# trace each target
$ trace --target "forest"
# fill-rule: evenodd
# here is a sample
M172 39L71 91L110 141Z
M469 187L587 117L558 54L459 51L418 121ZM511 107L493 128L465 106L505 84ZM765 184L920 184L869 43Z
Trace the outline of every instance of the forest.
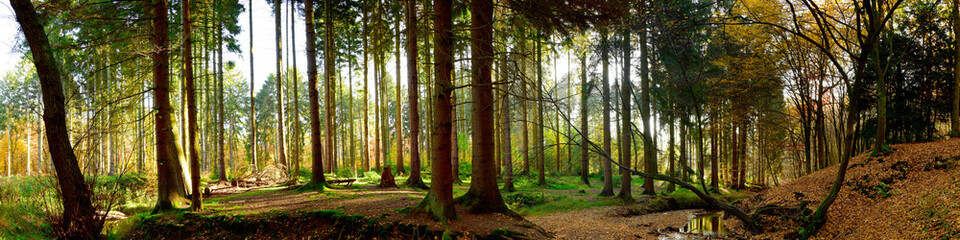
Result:
M0 2L0 24L17 25L0 38L8 43L0 78L0 239L945 239L960 237L960 0L323 0L4 0Z

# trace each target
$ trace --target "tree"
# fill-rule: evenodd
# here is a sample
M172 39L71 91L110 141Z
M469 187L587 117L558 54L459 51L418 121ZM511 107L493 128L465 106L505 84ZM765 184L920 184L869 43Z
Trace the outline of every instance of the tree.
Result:
M621 103L621 121L619 141L620 145L619 151L621 164L624 166L631 166L632 134L632 126L630 100L631 87L630 76L631 75L630 68L631 56L630 31L626 28L622 30L622 40L621 44L623 57L623 73L621 77L620 91ZM633 202L631 180L631 175L629 171L621 171L621 187L618 198L627 203Z
M589 138L588 125L588 109L587 102L589 98L591 87L587 81L586 66L586 51L582 52L580 57L581 69L581 103L581 124L580 128L583 133L580 140L581 163L580 178L583 183L589 185L589 151L587 151L587 138Z
M319 136L321 136L319 105L319 94L317 86L317 81L316 44L314 4L313 0L305 0L304 12L305 14L305 20L307 63L308 92L310 104L310 123L312 168L311 179L302 189L311 189L322 190L327 184L325 180L323 162L323 145Z
M434 119L436 126L432 141L434 142L433 159L437 159L431 164L432 174L432 182L429 193L417 207L418 211L429 213L445 222L456 219L452 195L452 171L450 161L444 161L451 156L451 143L450 138L452 126L451 105L450 97L453 90L451 80L453 67L452 34L453 26L451 14L452 0L434 0L434 38L435 44L434 59L436 63L435 76L436 101L434 103Z
M324 57L325 95L325 104L326 130L325 139L327 148L325 158L331 164L327 166L332 172L334 163L334 144L336 125L334 121L336 116L335 107L336 106L334 93L335 93L336 76L335 69L335 55L333 19L332 0L326 0L324 3L324 16L325 14L324 29L325 34L324 43Z
M643 129L644 133L641 137L644 144L644 153L643 155L645 171L652 174L657 172L656 147L652 139L653 132L650 131L650 127L655 124L650 121L651 109L651 89L650 85L648 60L649 49L647 41L647 21L646 16L641 16L640 23L639 37L640 49L640 63L641 93L640 113L643 124ZM644 190L641 192L646 195L652 195L656 194L653 178L644 178ZM641 14L646 14L644 7L641 4Z
M97 215L90 199L91 191L86 185L70 140L66 118L65 97L63 91L63 81L62 76L66 76L54 56L43 25L39 22L40 18L30 0L11 0L11 4L26 39L31 49L34 65L39 76L44 106L43 114L52 161L56 172L56 176L62 198L62 218L57 227L61 234L60 238L71 239L99 239L103 224L103 217ZM154 23L165 23L166 17L166 3L162 1L154 6L154 11L160 18ZM162 30L166 28L165 24L156 26ZM166 37L157 37L161 40Z
M609 44L607 40L607 30L604 28L600 28L600 44L602 76L602 97L603 107L602 122L603 126L602 130L603 154L612 154L611 147L610 124L610 94L608 74L609 50ZM603 161L602 167L604 184L602 191L598 194L601 196L613 196L612 171L612 167L609 161Z
M408 104L410 131L409 145L410 147L410 175L405 185L417 188L425 189L429 188L422 182L420 167L421 169L419 146L420 121L419 114L419 109L418 64L417 27L417 8L415 0L407 0L406 5L406 39L408 86Z
M169 71L168 26L167 3L163 0L159 0L153 4L153 49L152 56L153 60L154 92L154 105L156 109L155 119L157 171L158 177L158 200L153 212L159 212L173 209L172 201L186 198L192 184L186 173L186 162L181 149L176 140L173 129L173 113L169 95ZM52 134L49 125L48 134ZM51 153L55 149L51 144Z
M473 105L472 103L473 129L472 179L468 192L458 199L476 213L501 213L514 214L505 204L498 188L496 174L497 168L495 156L494 125L494 110L493 89L491 77L494 53L493 48L493 0L473 0L470 5L471 25L471 72Z
M256 170L258 165L257 158L257 132L256 109L254 86L254 81L255 77L254 73L253 44L253 31L251 27L250 31L250 80L250 119L250 140L251 148L250 153L252 162L252 170ZM253 26L253 17L252 13L253 11L252 5L254 0L250 0L248 4L252 7L249 10L249 26Z
M182 15L184 24L182 38L183 36L183 42L182 46L184 71L183 75L185 84L188 116L187 122L188 128L188 144L190 164L191 188L191 208L195 211L201 210L202 198L200 190L200 170L199 155L197 141L197 131L198 127L197 114L197 105L195 80L193 74L191 27L190 9L191 7L190 0L184 0L183 5L183 13Z
M955 66L954 71L953 96L951 112L951 137L960 137L960 50L955 50L955 59L954 57ZM960 37L956 37L960 31L960 0L953 0L953 11L954 17L952 21L954 34L954 49L960 49Z
M273 0L274 4L275 30L276 56L276 89L277 123L277 144L278 148L277 153L278 155L277 164L281 166L285 173L287 173L285 142L284 127L284 120L283 93L282 95L283 90L282 55L283 55L281 38L282 34L281 19L281 8L282 0Z

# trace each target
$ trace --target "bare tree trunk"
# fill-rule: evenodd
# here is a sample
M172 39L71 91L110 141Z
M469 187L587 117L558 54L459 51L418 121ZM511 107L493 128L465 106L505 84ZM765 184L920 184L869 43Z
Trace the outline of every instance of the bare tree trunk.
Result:
M99 239L103 223L103 216L97 216L90 198L91 192L86 185L75 154L69 139L69 132L67 127L65 101L62 84L64 74L54 57L43 26L39 23L39 17L32 3L28 0L11 0L11 4L31 51L40 81L40 85L43 97L44 110L43 115L45 125L48 130L48 139L51 152L51 159L55 167L57 179L63 201L63 206L62 218L56 227L63 235L58 237L69 239ZM154 10L165 10L165 4L157 4Z
M473 148L472 161L472 179L468 192L457 200L463 202L474 213L499 213L516 214L509 210L503 200L497 184L496 173L496 164L494 143L494 105L492 81L491 77L494 53L493 48L493 0L473 0L470 5L471 19L471 70L473 104L472 105Z
M278 156L277 164L279 164L284 173L287 173L285 141L284 128L283 86L282 59L282 44L281 37L282 33L281 20L281 7L282 1L276 0L274 2L275 31L276 49L276 78L277 124L277 144L278 148L277 152Z
M408 80L408 104L410 131L410 137L409 141L410 151L410 175L405 185L423 189L427 189L421 178L421 169L419 146L420 120L419 113L418 58L417 33L417 8L415 0L406 0L406 23L407 27L406 32L407 68ZM402 168L402 165L397 167Z
M305 0L305 8L304 6L305 19L307 66L308 92L310 105L309 109L310 113L310 127L312 168L311 179L309 183L302 188L304 189L311 189L322 190L326 185L323 162L323 146L321 138L319 100L319 92L317 86L317 49L316 44L314 2L313 0Z
M630 95L632 91L630 77L631 58L630 31L623 29L622 34L623 42L622 46L623 59L622 63L623 71L621 78L620 90L621 104L621 118L620 135L619 139L620 147L619 151L621 164L624 166L631 166L632 134L632 125L630 99ZM631 180L631 175L629 171L621 171L621 187L618 198L625 202L633 202Z
M955 57L954 81L951 114L951 137L960 137L960 50L956 50ZM955 17L952 21L953 25L954 36L958 36L960 32L960 0L953 0L953 5L952 9ZM960 49L960 37L954 37L954 49Z
M601 41L601 49L602 75L602 92L603 114L602 113L603 132L602 141L604 154L611 154L610 118L610 94L608 73L609 51L609 44L607 40L607 29L600 29ZM599 195L602 196L613 196L612 171L612 167L610 161L604 161L602 165L604 186Z
M326 149L324 158L331 162L328 168L331 172L335 170L335 148L334 144L336 137L336 110L335 87L336 83L335 54L334 36L333 19L333 10L332 1L324 1L324 13L325 17L324 26L325 35L324 60L324 76L326 77L325 86L325 104L326 130L325 139Z
M396 110L395 128L396 134L396 144L397 148L396 159L396 169L397 175L403 174L405 170L403 163L403 146L402 115L401 93L400 58L401 45L400 36L400 21L401 17L399 7L395 15L395 42L396 46L395 51L395 62L396 68L395 75L396 84L395 88ZM416 63L408 63L408 65L414 64Z
M257 160L257 138L256 109L255 94L254 90L255 88L254 84L255 80L254 70L253 39L253 30L252 28L248 30L250 33L250 82L250 115L249 120L251 125L250 134L251 152L252 165L251 170L256 170L258 165ZM253 26L253 16L252 14L253 8L249 9L249 26ZM252 6L253 0L249 0L249 6Z
M451 14L452 0L434 0L434 10L436 17L434 23L435 45L434 59L437 65L435 69L436 73L435 87L437 89L434 118L437 124L436 131L433 136L433 140L435 148L433 157L438 160L432 163L432 183L429 193L417 207L420 211L427 212L437 217L443 222L457 218L454 208L452 196L452 178L450 162L442 160L451 156L450 140L452 124L451 111L452 107L450 98L453 88L450 79L453 67L452 48L453 39L452 32L452 21Z
M202 202L199 183L200 183L200 168L197 138L197 128L198 124L197 117L197 105L195 80L193 74L192 47L191 28L190 7L191 9L190 0L183 1L183 22L184 22L182 46L184 73L183 73L186 90L187 106L188 117L187 121L188 129L188 137L191 183L191 209L195 211L200 211Z
M362 162L362 167L365 172L370 170L369 154L368 125L369 118L368 113L368 93L369 95L368 86L368 41L369 35L367 17L367 8L362 5L362 24L363 32L362 36L363 44L363 63L361 68L363 69L363 113L363 128L362 139L363 143Z
M587 81L586 66L586 52L582 52L580 57L581 71L581 102L580 100L581 108L581 124L580 128L583 133L580 140L581 161L580 170L580 178L583 183L589 185L589 153L587 143L587 138L589 138L588 113L587 101L589 100L590 86Z

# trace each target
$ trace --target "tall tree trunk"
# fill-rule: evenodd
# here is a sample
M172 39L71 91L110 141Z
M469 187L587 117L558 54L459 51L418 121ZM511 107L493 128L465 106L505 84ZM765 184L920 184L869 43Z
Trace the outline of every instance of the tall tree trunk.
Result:
M951 137L960 137L960 37L956 37L960 31L960 0L953 0L953 7L954 19L952 19L954 35L954 48L959 50L955 50L955 59L953 93L951 113Z
M580 178L583 183L589 185L589 160L588 141L589 137L588 114L588 106L587 102L589 98L590 86L587 81L586 66L586 51L582 52L580 57L581 83L581 101L580 128L582 132L580 142L581 161L580 168Z
M521 149L522 153L523 165L520 175L525 175L529 174L529 129L528 108L529 96L527 91L528 87L526 74L528 73L526 67L527 62L525 56L522 54L518 57L520 62L520 72L522 76L520 80L521 97L520 101L521 107L521 126L522 136L521 143L522 147ZM521 39L519 42L521 53L526 53L526 39Z
M452 32L452 19L451 15L452 0L434 0L434 13L436 17L434 23L435 42L436 46L434 54L436 75L435 84L437 91L435 105L434 119L437 125L433 138L435 149L433 158L438 160L431 163L432 173L432 182L430 190L425 198L416 208L421 211L430 213L444 222L457 218L454 208L452 196L452 181L450 161L443 161L451 155L450 139L452 124L451 111L452 107L450 98L453 87L451 83L451 77L453 67L452 48L453 39Z
M324 173L323 160L323 146L321 138L319 100L319 93L317 85L317 52L315 26L314 0L305 0L305 5L304 9L305 17L305 32L306 40L308 92L310 105L309 109L310 113L310 122L311 156L312 168L311 179L309 183L302 188L306 189L312 189L321 190L326 184Z
M514 186L513 173L513 163L511 141L510 135L511 135L510 125L509 96L509 87L505 87L502 96L502 101L501 114L503 115L502 120L502 143L503 145L501 149L502 152L501 157L503 172L503 182L504 186L503 188L504 192L512 192L516 191Z
M155 119L157 171L158 177L158 200L154 212L166 211L173 208L172 201L185 200L190 188L191 184L186 171L186 161L174 134L173 112L169 96L169 72L168 25L167 4L165 0L160 0L147 5L153 5L153 22L154 26L153 35L153 72L155 89L154 96L154 105L156 109ZM51 156L73 152L66 148L55 148L51 136L66 136L66 134L54 133L49 120L46 124L48 131L48 140L50 144ZM51 104L45 104L47 109Z
M410 147L410 175L405 185L423 189L427 189L421 178L421 168L419 146L420 120L419 113L418 58L417 33L417 11L416 0L406 0L406 41L408 85L408 104L410 131L409 145ZM397 168L402 168L402 165Z
M218 58L218 65L217 70L221 73L217 75L218 79L218 107L219 112L218 115L218 138L217 142L219 147L218 152L219 167L218 172L218 180L221 182L226 182L227 180L226 174L224 140L225 125L224 104L224 92L223 87L224 83L223 70L224 69L223 62L223 29L224 27L221 21L217 21L218 42L217 52Z
M654 125L650 120L651 110L650 103L651 99L648 61L649 51L647 43L647 27L646 20L641 20L641 31L639 32L640 54L640 65L641 91L641 117L644 125L643 127L644 135L641 136L644 142L644 164L646 172L652 174L658 173L656 161L656 148L651 137L655 132L650 131L650 127ZM644 187L643 194L648 195L652 195L656 194L654 182L653 178L648 177L644 179Z
M472 179L468 192L459 199L474 213L501 213L514 214L506 205L497 186L494 133L494 105L492 81L491 77L494 53L493 48L493 0L473 0L470 5L471 21L471 70L473 104L472 105L472 137L473 141L472 168Z
M542 186L546 185L544 173L545 171L545 160L546 150L544 132L545 127L543 110L544 106L543 99L543 72L542 50L543 32L539 28L537 31L536 46L536 82L535 86L537 95L535 101L537 110L536 119L537 123L536 138L536 148L538 152L536 161L538 174L537 179L537 185Z
M711 121L710 132L711 138L710 142L711 152L710 159L711 157L711 186L710 191L712 192L719 193L719 159L718 161L719 141L720 141L719 136L718 129L720 125L718 124L719 118L717 115L719 113L715 107L710 113Z
M324 56L325 95L325 108L326 132L325 137L326 149L324 158L331 162L328 168L331 172L334 171L335 163L334 153L335 149L334 143L336 138L335 134L336 132L336 110L335 87L336 83L335 54L334 36L333 19L333 8L331 0L328 0L324 2L324 13L325 17L324 26L325 37Z
M631 39L629 30L625 29L622 32L622 38L621 51L623 55L622 68L623 66L623 73L621 77L620 91L621 103L621 123L619 141L619 151L621 164L624 166L631 166L632 134L632 125L630 100L631 88L632 84L630 80L631 54L631 44L629 43ZM618 197L625 202L633 202L631 180L631 176L630 172L625 170L621 172L621 188Z
M182 44L183 63L184 69L183 75L186 89L187 107L188 117L187 121L188 129L188 138L191 182L191 209L195 211L201 210L202 198L200 190L200 166L197 139L197 130L198 126L197 111L196 86L195 79L193 75L193 68L191 28L190 8L192 8L189 0L185 0L182 14L184 25L182 37L183 37Z
M400 32L400 20L401 18L400 9L398 8L395 14L395 60L396 69L395 73L396 87L395 85L396 113L395 125L397 150L396 157L396 169L397 175L403 174L405 170L403 163L403 142L402 119L401 88L401 84L400 53L401 49ZM408 63L407 65L414 64L416 63Z
M739 140L738 135L742 134L742 129L738 131L735 123L731 131L732 149L731 175L731 182L732 188L736 189L740 189L739 182L740 156L739 145L737 144L743 144Z
M284 127L283 84L284 80L282 72L282 54L283 56L281 36L282 34L281 19L282 17L281 12L282 0L274 0L275 33L276 47L276 84L277 128L277 144L278 148L277 152L278 156L277 164L279 164L284 173L287 173L285 142Z
M250 140L251 148L250 152L252 161L252 170L258 170L257 155L257 130L255 93L254 89L255 77L254 73L253 34L253 28L249 30L250 34L250 105L250 115L249 119L251 128L250 129ZM253 13L252 15L253 8L249 9L249 26L253 26ZM249 0L249 6L253 6L253 0Z
M677 178L675 166L676 160L675 128L676 122L674 108L672 103L670 107L670 112L667 114L669 126L669 157L668 176L673 178ZM676 189L676 185L672 182L668 184L666 191L668 192L672 192Z
M291 27L290 34L292 43L291 48L293 53L292 57L293 72L292 76L293 94L292 104L294 108L293 115L294 140L293 141L293 174L291 178L291 183L297 183L299 182L302 146L302 129L300 125L300 109L299 86L299 81L296 57L295 56L297 52L296 43L296 36L295 27L296 18L295 14L296 10L296 3L292 0L290 4L291 8L290 15ZM309 42L311 39L307 39Z
M57 237L68 239L99 239L103 223L103 217L97 215L90 199L92 192L88 189L70 141L66 118L65 98L62 85L62 76L65 76L53 54L43 26L39 21L39 16L30 0L10 0L11 5L30 48L38 75L43 98L44 109L43 116L45 125L48 130L47 137L51 151L51 159L54 165L61 196L63 197L62 208L62 218L57 227L63 235ZM154 11L163 10L165 15L165 3L156 4Z
M365 172L370 171L369 152L369 142L368 123L369 119L368 110L368 101L369 103L368 94L369 94L368 87L368 40L369 36L367 14L367 7L362 4L362 19L361 17L363 32L362 36L363 54L363 62L362 66L363 72L363 127L362 142L363 140L362 167Z
M602 137L604 154L608 155L612 154L611 149L610 122L610 93L608 73L609 57L609 44L607 40L607 29L600 29L601 42L600 47L601 54L602 76L602 100L603 108L602 121L603 125L602 129L603 133ZM612 167L610 161L603 161L602 167L604 184L599 196L613 196L612 171Z

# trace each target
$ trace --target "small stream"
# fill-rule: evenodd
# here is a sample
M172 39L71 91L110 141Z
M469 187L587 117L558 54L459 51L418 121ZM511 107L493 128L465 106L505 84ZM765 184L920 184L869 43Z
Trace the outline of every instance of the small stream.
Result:
M707 239L710 237L717 237L729 234L729 232L722 222L723 213L720 211L706 211L693 214L691 215L686 225L677 232L666 234L659 236L659 240L686 240Z

